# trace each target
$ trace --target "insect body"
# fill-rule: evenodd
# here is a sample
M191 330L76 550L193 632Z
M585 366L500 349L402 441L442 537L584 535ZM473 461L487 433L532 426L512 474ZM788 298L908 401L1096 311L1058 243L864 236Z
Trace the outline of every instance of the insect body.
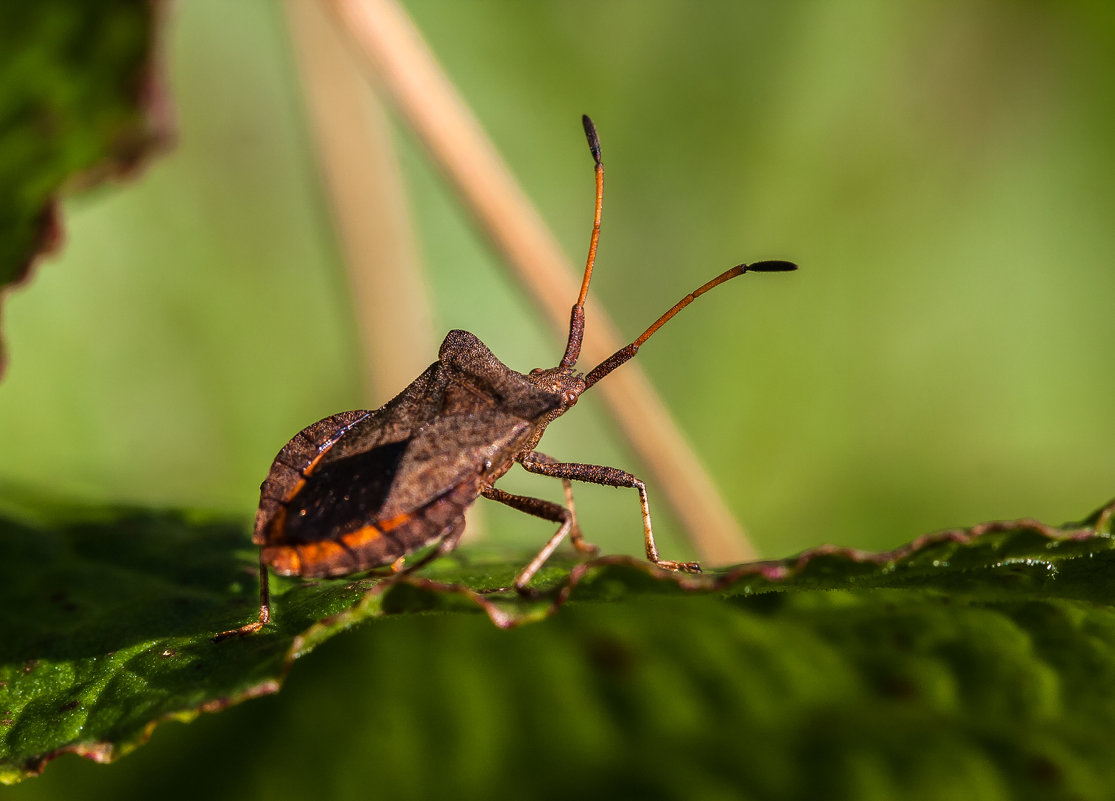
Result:
M593 230L580 294L572 309L567 348L558 366L522 374L502 364L478 338L466 331L452 330L441 344L437 361L392 400L376 411L351 411L331 416L304 429L279 452L263 485L253 539L260 548L260 619L217 638L259 630L270 619L267 566L279 574L312 577L343 576L390 564L400 569L404 558L428 546L435 546L428 559L455 548L464 528L464 511L481 495L559 525L545 546L514 580L515 589L522 590L566 535L582 552L596 549L584 542L574 515L570 480L638 490L647 559L665 569L699 573L698 564L660 560L653 536L646 487L636 476L612 467L557 461L535 449L548 424L575 404L581 394L636 354L640 346L674 315L703 293L746 272L777 272L797 269L793 263L773 260L732 267L680 300L635 340L583 375L575 372L584 328L584 304L594 264L602 209L603 169L596 129L587 116L582 119L595 164L596 198ZM517 462L529 472L563 479L566 505L505 492L493 484Z

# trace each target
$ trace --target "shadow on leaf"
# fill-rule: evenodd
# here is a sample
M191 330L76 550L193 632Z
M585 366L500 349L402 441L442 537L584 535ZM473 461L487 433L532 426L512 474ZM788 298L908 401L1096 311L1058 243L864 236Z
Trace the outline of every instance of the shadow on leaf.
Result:
M215 628L242 609L251 610L255 590L254 571L245 568L244 554L250 549L243 520L198 520L180 512L133 509L105 509L74 521L43 524L0 518L0 548L4 555L6 579L0 589L0 661L7 663L38 659L60 660L100 655L126 648L138 642L195 633L201 621L212 621Z

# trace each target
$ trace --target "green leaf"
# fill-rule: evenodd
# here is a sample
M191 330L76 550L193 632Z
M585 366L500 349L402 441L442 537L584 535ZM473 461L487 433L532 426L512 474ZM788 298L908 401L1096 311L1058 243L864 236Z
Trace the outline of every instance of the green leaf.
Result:
M7 576L0 602L0 779L15 782L68 751L106 762L137 747L163 719L185 720L279 688L293 660L355 623L370 621L382 648L368 670L389 673L390 698L374 693L376 710L433 692L438 715L461 715L477 701L469 695L492 674L508 684L538 682L538 692L552 701L557 718L534 721L535 735L568 744L600 737L601 726L626 730L630 763L616 762L617 782L639 763L638 752L670 742L679 772L657 778L682 793L695 765L710 786L723 782L785 797L817 797L838 786L852 798L895 798L922 778L944 789L985 787L996 792L1088 793L1115 779L1105 742L1115 722L1115 637L1113 503L1081 524L1057 529L1028 520L931 535L885 555L822 547L795 557L693 576L671 574L629 557L606 557L579 564L556 559L540 574L538 598L475 591L506 587L528 555L499 560L466 547L414 575L309 582L272 579L275 621L258 634L213 643L214 633L250 620L255 611L256 565L242 522L136 509L9 514L0 524ZM532 621L529 648L488 624L477 630L480 612L504 629ZM524 734L496 725L486 736L500 738L500 752L516 754ZM503 765L480 776L478 787L513 785L514 772ZM568 674L538 673L539 654ZM561 696L589 715L562 714ZM416 725L437 727L419 704Z
M39 254L53 246L61 235L56 203L63 187L87 186L103 178L135 167L152 145L166 137L168 127L161 90L152 67L156 18L162 3L127 0L98 0L86 3L47 0L43 2L6 4L0 31L0 184L5 190L0 196L0 289L20 279Z

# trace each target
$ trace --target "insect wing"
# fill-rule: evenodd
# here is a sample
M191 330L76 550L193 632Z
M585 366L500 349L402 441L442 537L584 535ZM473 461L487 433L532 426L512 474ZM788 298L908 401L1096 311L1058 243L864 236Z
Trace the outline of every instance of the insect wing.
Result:
M475 375L438 362L432 365L403 392L379 410L348 412L328 417L300 432L279 452L263 485L253 541L264 547L263 559L279 573L309 576L341 575L387 564L460 529L464 510L478 495L482 479L503 473L532 431L531 422L500 410L489 375L478 382ZM508 380L517 375L503 367Z
M285 503L304 484L305 476L330 448L357 424L376 414L371 411L357 410L337 414L323 419L301 431L284 446L277 455L266 478L261 485L261 496L255 522L253 541L260 546L269 542L276 519L283 517Z
M496 410L491 410L481 414L459 415L440 418L424 428L410 440L398 467L394 486L382 509L382 516L388 518L422 507L463 482L474 482L478 494L481 481L490 482L510 468L518 449L528 440L533 428L529 422Z
M492 420L472 415L459 420L449 417L440 418L405 441L388 443L335 460L324 462L307 476L295 493L284 503L271 528L271 539L262 556L278 573L308 576L344 575L387 564L461 530L464 510L476 499L484 478L494 470L507 470L517 445L530 437L530 423L497 413ZM504 460L493 464L493 457Z

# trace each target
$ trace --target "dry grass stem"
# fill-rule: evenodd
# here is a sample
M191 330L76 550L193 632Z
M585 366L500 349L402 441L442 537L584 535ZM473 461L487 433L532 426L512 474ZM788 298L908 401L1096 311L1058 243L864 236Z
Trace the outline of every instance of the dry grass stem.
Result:
M578 291L580 270L564 255L556 241L443 71L404 10L393 0L332 0L332 4L349 35L376 71L386 91L446 175L483 230L558 332L567 332L569 308ZM755 558L753 549L708 475L637 364L629 364L601 384L601 391L614 418L648 470L656 497L664 497L689 533L702 559L715 565ZM593 309L582 349L586 362L599 362L625 343L599 307Z

